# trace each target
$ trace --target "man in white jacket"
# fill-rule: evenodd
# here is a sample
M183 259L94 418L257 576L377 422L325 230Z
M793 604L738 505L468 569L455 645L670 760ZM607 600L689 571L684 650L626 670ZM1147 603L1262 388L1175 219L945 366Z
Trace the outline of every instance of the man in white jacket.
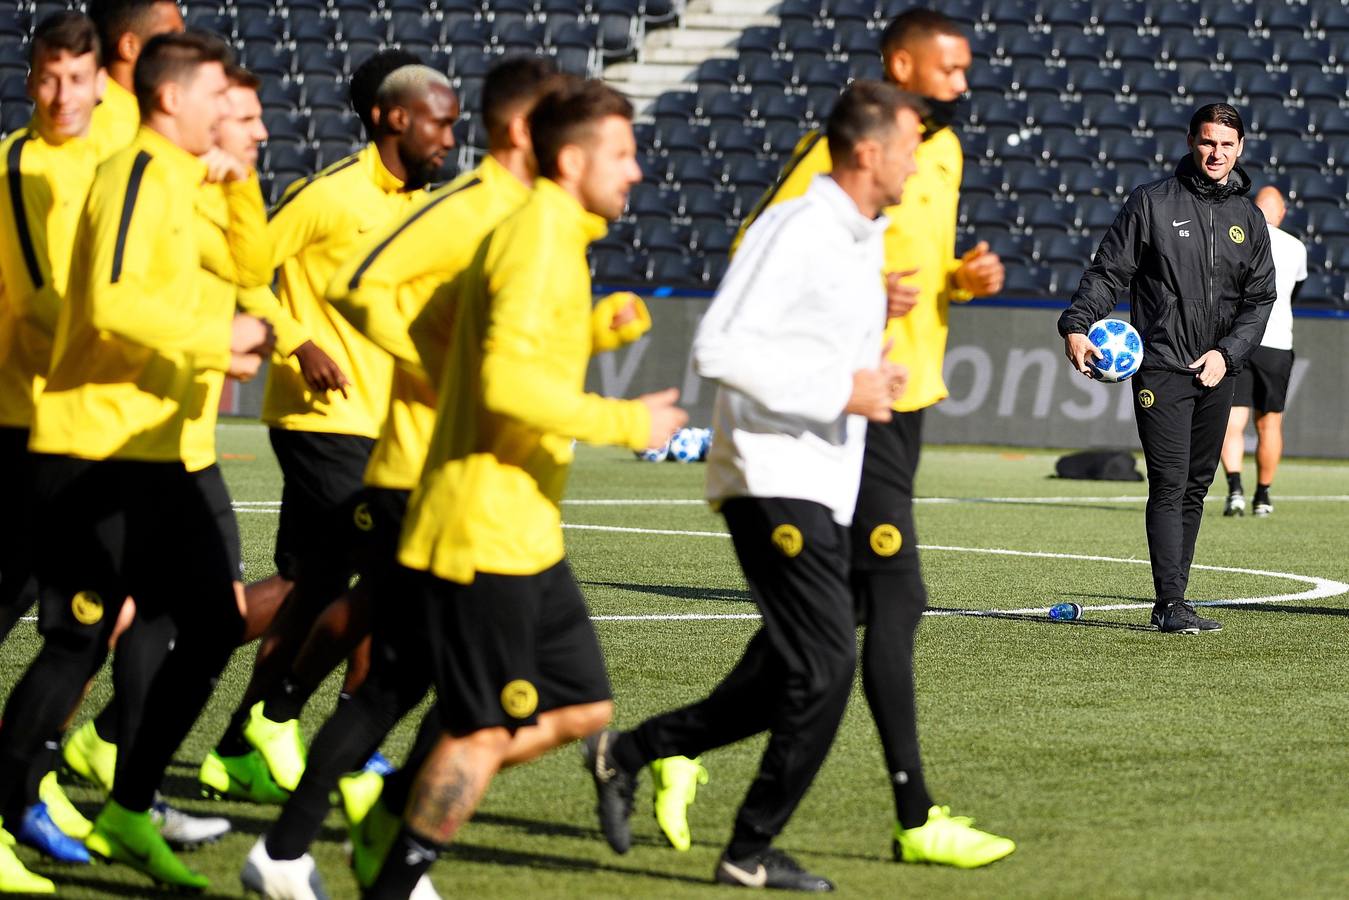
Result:
M883 361L882 336L888 310L883 268L884 207L897 203L914 164L924 103L889 84L854 82L835 107L826 128L834 170L817 178L803 197L772 208L750 229L696 335L694 353L698 373L719 383L713 424L719 437L708 458L707 498L723 514L763 624L735 668L705 700L657 717L628 732L605 731L588 742L588 761L597 785L601 825L612 848L624 853L632 842L628 823L638 772L653 759L679 755L692 756L769 730L770 742L715 874L716 881L738 886L827 892L833 885L769 845L789 819L826 756L847 703L857 659L853 599L849 583L849 526L857 502L867 421L887 421L908 376L903 368Z

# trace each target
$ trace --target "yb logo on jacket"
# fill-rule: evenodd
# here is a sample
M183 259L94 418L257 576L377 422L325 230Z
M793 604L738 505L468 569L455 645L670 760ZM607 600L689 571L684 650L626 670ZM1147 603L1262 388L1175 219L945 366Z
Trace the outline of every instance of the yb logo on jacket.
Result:
M1228 231L1230 239L1237 244L1242 244L1245 239L1245 233L1241 227L1234 225Z
M1151 408L1155 402L1155 397L1152 391L1147 389L1139 390L1138 399L1139 404L1143 409Z

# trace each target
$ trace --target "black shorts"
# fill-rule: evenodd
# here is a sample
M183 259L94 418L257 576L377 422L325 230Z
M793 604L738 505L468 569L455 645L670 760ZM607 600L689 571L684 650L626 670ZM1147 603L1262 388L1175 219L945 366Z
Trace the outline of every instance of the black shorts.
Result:
M1284 411L1294 362L1294 351L1263 347L1257 347L1243 369L1236 375L1233 406L1252 407L1257 414Z
M126 596L136 597L138 616L170 615L182 628L204 629L235 641L242 630L233 587L238 568L222 536L219 520L196 478L179 463L114 460L90 461L63 456L34 454L34 495L40 511L35 538L35 569L40 587L39 629L45 638L70 642L107 641Z
M375 442L367 437L271 428L270 440L283 476L283 492L274 557L279 575L295 582L306 568L316 573L331 576L335 583L345 584L357 569L356 551L361 539L358 530L351 526L362 488L365 470Z
M398 579L414 613L424 626L423 645L434 666L438 709L446 732L459 737L489 727L519 728L535 724L540 713L569 706L610 700L612 695L601 648L585 602L565 560L537 575L518 576L478 573L471 585L452 583L425 572L400 567Z
M411 491L366 486L361 493L354 507L351 520L353 528L361 535L357 552L357 567L363 580L373 580L376 591L383 593L381 585L388 584L396 569L399 541Z
M895 414L889 423L868 423L862 475L852 529L852 566L855 571L877 571L907 569L918 565L918 544L913 514L914 481L921 450L923 410Z
M237 573L236 579L242 581L244 576L244 565L242 560L241 539L236 516L232 505L232 501L219 466L213 463L210 467L191 473L194 480L215 520L230 560L232 570Z
M34 509L31 495L34 459L28 450L29 430L0 426L0 496L5 497L5 510L0 519L0 641L37 599L36 584L32 576L32 538Z

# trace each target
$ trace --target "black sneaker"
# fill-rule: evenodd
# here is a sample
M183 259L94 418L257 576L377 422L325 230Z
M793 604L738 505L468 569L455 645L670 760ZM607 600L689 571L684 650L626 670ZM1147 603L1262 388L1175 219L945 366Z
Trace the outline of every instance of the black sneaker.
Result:
M1227 497L1223 514L1225 517L1244 516L1246 509L1246 503L1244 495L1241 491L1232 491Z
M634 808L634 799L637 777L621 769L607 754L619 732L609 728L584 738L582 749L585 765L594 780L597 793L597 812L602 831L609 845L616 853L625 854L631 848L631 832L629 820Z
M742 859L734 860L724 853L716 868L714 879L721 884L751 888L763 888L809 892L832 892L835 888L834 884L824 877L807 872L794 859L784 852L772 847Z
M1269 497L1257 495L1253 507L1253 515L1256 517L1267 517L1273 514L1274 507Z
M1190 602L1176 601L1168 604L1160 610L1155 606L1151 621L1162 633L1177 634L1198 634L1202 632L1216 632L1222 630L1222 625L1218 621L1199 616Z

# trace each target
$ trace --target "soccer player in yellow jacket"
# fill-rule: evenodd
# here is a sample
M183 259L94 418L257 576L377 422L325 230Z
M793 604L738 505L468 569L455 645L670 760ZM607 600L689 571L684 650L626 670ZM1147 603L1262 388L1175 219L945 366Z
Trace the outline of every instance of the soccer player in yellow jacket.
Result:
M913 484L920 453L923 411L948 396L942 376L950 303L998 293L1003 283L1003 264L982 241L960 258L954 257L958 201L963 159L959 139L951 128L958 98L967 90L966 72L972 60L968 41L954 21L934 10L914 8L894 18L882 34L881 47L886 75L893 84L924 97L931 109L924 140L917 152L918 170L907 182L901 203L884 211L892 223L886 235L886 276L890 317L886 332L890 359L909 367L908 389L893 407L896 414L889 423L869 423L862 483L852 529L852 560L859 621L868 625L862 660L864 689L882 740L897 810L893 847L896 860L971 867L987 864L1014 851L1013 842L969 827L968 820L949 816L927 793L918 743L912 665L914 636L927 602L912 511ZM743 224L741 232L769 205L801 195L815 176L831 168L827 143L813 131L803 138L778 179ZM687 836L683 797L693 796L690 775L664 786L658 774L656 802ZM677 759L675 771L689 771Z
M208 789L221 795L266 776L286 792L295 789L304 768L304 750L297 719L272 720L264 711L263 699L287 672L317 617L345 592L356 569L356 550L362 533L354 519L364 472L387 411L393 364L387 354L365 338L328 305L323 295L336 269L356 251L366 235L426 200L425 188L453 146L452 126L458 115L458 102L446 76L423 65L395 69L379 86L376 96L380 111L371 143L359 152L292 186L272 213L268 234L279 275L281 306L331 358L339 372L329 391L315 392L294 356L278 362L269 369L262 413L283 475L283 496L274 556L280 577L293 584L289 598L264 636L250 683L222 739L203 763L199 778ZM258 769L251 751L260 753L264 768Z
M33 508L30 489L35 460L27 450L35 403L45 380L56 322L65 292L77 226L98 159L88 137L90 118L104 83L97 64L98 40L91 21L76 12L54 13L37 26L30 44L28 92L35 104L32 121L0 144L0 490L10 509L0 522L0 641L37 598L31 570ZM5 825L23 842L65 863L89 860L80 841L91 825L69 804L49 768L50 756L41 753L28 777L39 785L37 802L17 815L5 814ZM54 892L51 882L26 870L4 840L0 840L0 891Z
M182 32L185 22L177 4L171 0L90 0L86 8L98 31L106 88L94 113L90 135L101 161L127 146L135 137L140 124L140 113L134 89L133 76L136 61L145 43L158 34Z
M0 809L9 810L24 794L26 765L51 740L88 679L101 665L124 598L135 593L138 619L123 637L120 653L155 634L173 633L174 644L150 683L145 705L154 712L128 730L113 790L85 843L92 854L129 864L165 884L200 889L210 884L175 857L148 812L165 768L209 696L216 676L230 657L242 624L226 547L217 524L183 463L182 432L204 401L197 376L204 369L231 371L234 355L270 352L270 331L261 320L220 314L203 303L199 287L204 257L196 229L195 199L207 169L197 156L209 150L224 104L226 44L205 34L160 35L146 44L137 68L136 86L143 124L133 143L99 167L81 218L64 302L58 316L49 374L35 411L29 449L38 455L33 479L41 516L35 528L41 650L10 697L0 730ZM241 284L259 285L268 278L263 242L231 228L223 275Z
M437 414L426 463L409 505L399 552L399 588L421 628L437 691L444 746L417 776L403 824L367 897L406 897L475 809L495 772L505 763L519 763L603 727L613 708L603 659L585 604L564 559L559 506L576 440L641 449L662 443L686 418L672 390L629 401L584 394L584 377L593 348L591 287L585 250L623 210L629 188L641 178L627 99L601 83L576 81L542 98L529 116L529 127L540 175L526 204L490 232L459 281L448 353L441 353L447 311L434 297L412 325L422 365L437 388Z
M232 316L246 291L224 274L230 273L230 232L250 234L260 243L259 252L265 260L270 252L265 244L267 223L255 169L259 142L268 138L257 93L261 80L235 64L226 66L228 111L217 127L216 146L202 158L207 165L207 180L197 196L197 235L202 257L201 284L203 306L211 316ZM159 653L127 648L115 655L114 680L125 686L99 714L73 731L61 750L68 768L106 793L111 790L124 715L135 721L143 714L144 694L133 689L148 682L147 674L160 664L168 646L161 642ZM204 398L197 414L184 424L182 445L183 459L217 523L230 554L236 600L244 604L240 537L231 499L216 458L215 437L217 416L227 375L219 370L203 370L196 376ZM154 808L161 832L172 845L194 846L218 839L231 829L225 818L191 816L161 801ZM238 356L231 367L239 381L253 377L262 361L258 355ZM245 628L243 643L257 637ZM255 620L259 613L249 606L248 619Z

